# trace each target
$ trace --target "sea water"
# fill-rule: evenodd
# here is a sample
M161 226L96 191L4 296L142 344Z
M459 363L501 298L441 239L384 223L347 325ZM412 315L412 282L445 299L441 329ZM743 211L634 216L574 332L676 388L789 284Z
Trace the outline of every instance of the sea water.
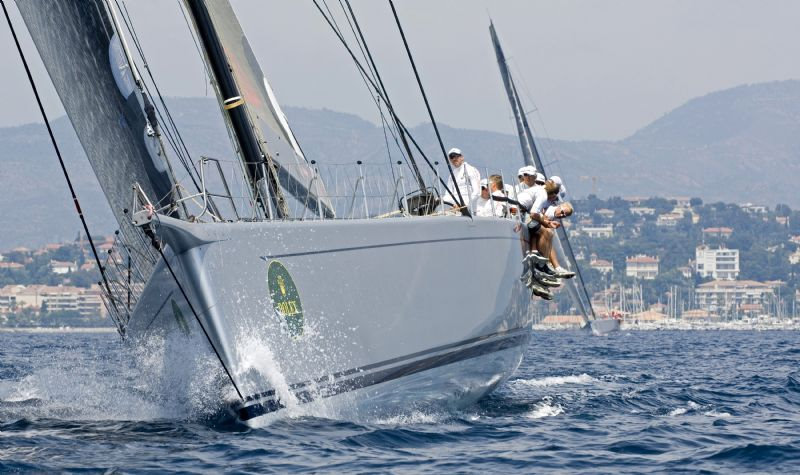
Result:
M180 391L172 392L171 373L160 366L157 348L132 353L112 334L0 334L0 472L21 471L281 472L292 471L356 472L539 472L562 471L604 472L695 471L728 472L797 472L800 468L800 331L628 331L597 338L577 331L536 332L520 369L494 392L473 406L457 412L439 412L416 409L386 417L338 419L307 416L298 410L257 430L217 423L219 395L211 389L220 374L212 362L201 362L193 380L179 384Z

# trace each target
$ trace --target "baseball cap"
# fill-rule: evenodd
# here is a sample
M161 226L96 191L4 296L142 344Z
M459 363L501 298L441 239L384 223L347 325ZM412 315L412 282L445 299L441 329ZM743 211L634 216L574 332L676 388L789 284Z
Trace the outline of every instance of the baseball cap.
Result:
M518 172L518 176L525 175L534 176L536 175L536 171L535 167L531 166L525 166L520 168Z
M480 184L481 188L488 188L488 179L484 178L480 180Z
M563 185L562 179L558 176L551 176L550 179L558 185L560 186L564 186Z
M448 157L454 156L459 156L463 155L461 150L457 148L451 148L448 152Z
M546 180L544 175L541 173L536 173L535 182L536 183L544 184Z

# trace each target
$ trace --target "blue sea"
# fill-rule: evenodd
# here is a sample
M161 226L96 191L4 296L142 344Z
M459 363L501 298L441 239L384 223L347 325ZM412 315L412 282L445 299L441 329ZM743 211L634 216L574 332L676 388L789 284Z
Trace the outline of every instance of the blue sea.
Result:
M216 402L199 391L182 397L168 394L169 381L149 374L114 334L0 334L0 472L228 472L257 473L297 471L328 472L616 472L800 472L800 331L630 331L599 338L572 331L537 332L518 371L496 391L474 405L456 413L413 409L400 416L355 421L303 416L289 417L258 429L216 425L212 416Z

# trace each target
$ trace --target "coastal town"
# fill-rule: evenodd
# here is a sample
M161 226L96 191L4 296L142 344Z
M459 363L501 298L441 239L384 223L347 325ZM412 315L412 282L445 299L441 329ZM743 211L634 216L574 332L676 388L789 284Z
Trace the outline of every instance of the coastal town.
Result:
M721 322L735 326L763 324L796 325L800 300L798 276L800 272L800 214L783 204L772 209L758 204L703 203L701 198L681 197L615 197L604 200L591 195L587 199L575 200L576 215L571 222L565 222L575 249L577 259L592 296L592 305L597 315L619 317L626 327L700 326ZM560 327L580 325L581 319L575 316L569 299L563 299L557 303L545 305L540 318L540 325Z

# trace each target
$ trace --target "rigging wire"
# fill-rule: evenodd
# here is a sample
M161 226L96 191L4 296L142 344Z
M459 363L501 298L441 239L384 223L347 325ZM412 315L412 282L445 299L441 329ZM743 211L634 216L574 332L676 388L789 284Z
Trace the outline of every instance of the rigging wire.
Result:
M389 125L384 114L380 96L376 96L372 91L370 84L375 82L375 73L370 68L370 82L365 76L365 72L359 69L358 70L362 80L378 110L381 120L381 124L387 149L387 153L393 180L396 180L394 169L391 156L391 150L388 144L388 138L386 135L386 130ZM338 35L343 38L344 36L333 14L326 1L322 0L333 24L333 28ZM394 140L394 141L401 153L402 158L410 168L412 168L407 157L402 154L402 150L393 129L389 128ZM355 38L355 32L343 6L339 0L340 5L345 13L345 16ZM356 41L364 59L366 62L366 56L361 44L356 37Z
M199 45L195 32L191 26L186 14L182 0L176 0L178 4L179 9L181 12L186 25L196 49L200 57L203 58L204 56ZM201 59L201 63L203 66L204 71L206 75L204 78L205 92L205 96L208 96L208 88L209 82L207 78L212 77L211 73L208 69L206 62Z
M10 30L38 105L41 114L49 135L73 201L74 205L91 248L97 266L100 272L104 284L109 295L111 295L111 288L100 259L78 199L52 129L38 92L35 82L20 44L4 1L0 0L0 4L3 10ZM116 309L116 303L112 298L110 300Z
M374 73L374 76L381 88L384 97L389 101L389 96L386 88L378 71L377 66L369 49L362 31L349 1L345 0L346 3L356 29L361 42L364 46L363 54L365 50L368 63ZM413 159L413 155L404 133L400 129L399 134L407 153L412 159L411 163L421 191L427 188L415 161ZM397 119L396 115L392 114L393 121L397 124Z
M433 127L450 174L457 192L461 207L462 214L470 217L470 212L463 197L459 186L456 179L440 134L428 100L406 38L396 10L393 1L389 0L389 3L404 45L408 57L410 62Z
M344 38L336 28L332 22L325 13L317 0L312 0L316 7L351 57L355 65L362 73L363 77L366 77L370 85L383 100L390 112L396 116L393 107L390 102L387 102L385 97L383 97L378 85L366 76L364 68ZM436 169L408 129L398 118L398 125L406 134L431 170L436 171ZM441 176L438 176L438 180L443 186L445 191L453 195L447 184Z
M172 267L163 252L159 243L154 241L153 244L158 251L164 263L188 305L211 347L229 379L240 399L243 401L245 400L234 379L223 359L210 337L197 312L191 302L185 290L176 275Z
M364 82L369 92L375 102L381 119L381 123L387 154L387 158L390 165L390 171L392 176L392 180L396 181L396 176L393 164L391 148L388 140L387 127L389 127L396 144L397 140L393 130L388 126L380 99L373 94L371 89L366 81ZM352 22L341 0L337 0L340 6L345 15L347 22L359 48L362 58L367 62L367 56L365 52L366 42L358 40L353 24L356 21L351 9ZM376 68L368 63L370 75L374 83L376 79ZM407 166L411 167L407 158L403 153L401 148L400 153Z

